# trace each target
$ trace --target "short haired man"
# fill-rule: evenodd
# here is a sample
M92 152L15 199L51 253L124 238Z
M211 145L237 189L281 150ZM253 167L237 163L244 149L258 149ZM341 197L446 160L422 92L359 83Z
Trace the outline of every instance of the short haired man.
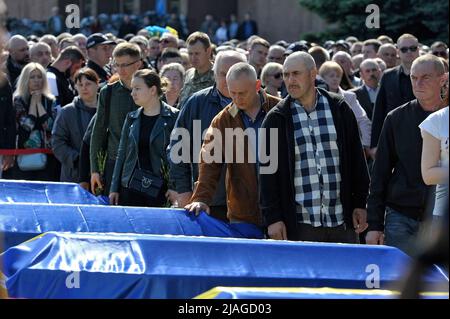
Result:
M409 77L411 66L414 60L419 57L419 48L418 39L414 36L410 34L405 34L400 36L397 42L398 52L400 58L401 64L394 68L385 71L381 80L379 93L378 93L373 114L371 140L372 156L376 155L376 149L383 124L387 114L394 109L403 104L414 99L411 82Z
M231 99L226 82L226 76L229 69L235 64L241 62L246 62L246 57L241 53L229 50L230 51L222 51L216 56L215 63L213 68L215 80L215 85L209 88L204 89L192 95L186 102L180 112L173 133L169 150L175 148L178 143L183 143L189 146L189 157L187 161L175 163L172 158L169 159L170 163L170 180L175 189L176 193L168 194L172 202L177 202L179 207L184 207L189 201L191 197L193 188L193 183L198 180L198 158L200 149L194 149L194 145L201 145L203 138L202 133L199 137L195 131L194 121L200 121L200 133L204 132L210 125L215 116L231 103ZM209 205L213 216L224 219L226 218L226 208L225 187L224 180L225 176L223 173L217 186L216 191ZM176 131L182 129L188 130L190 138L189 141L185 141L182 136L177 136Z
M359 41L354 43L353 43L351 47L350 52L351 56L353 57L359 54L362 54L363 43Z
M283 67L284 79L289 95L267 114L262 126L266 131L266 144L278 143L278 169L272 174L260 174L260 204L270 238L278 240L290 240L356 243L358 238L357 234L362 233L367 227L365 211L369 180L368 172L355 116L349 106L342 97L315 87L315 82L317 71L313 58L305 52L296 52L287 58ZM261 164L261 169L266 168L267 164ZM274 128L277 134L272 133Z
M394 45L390 43L386 43L386 44L381 45L378 51L377 56L383 60L386 64L387 69L388 68L392 68L396 66L397 66L397 49Z
M392 38L386 35L380 35L377 39L381 44L385 44L387 43L394 44L394 42Z
M128 113L136 110L138 107L131 96L131 82L133 74L142 67L141 51L138 45L129 43L121 43L113 50L113 64L119 76L119 80L102 88L99 96L96 119L93 128L90 149L91 181L91 189L94 194L98 187L104 190L103 194L109 194L109 190L111 182L123 124ZM106 163L104 167L104 173L100 169L99 159L102 152L106 154ZM104 176L103 182L100 176L101 172ZM109 101L109 105L105 104Z
M365 60L370 58L372 59L377 57L377 53L382 43L377 40L373 39L370 39L363 42L362 52Z
M250 43L249 48L248 59L248 63L254 67L257 73L258 77L259 77L263 67L267 62L267 58L270 45L266 40L258 37Z
M267 58L267 62L275 62L281 64L283 64L285 59L285 56L284 56L286 49L283 47L279 45L271 45L269 49Z
M214 84L214 73L212 69L211 55L212 53L211 43L209 37L206 33L198 32L193 32L188 38L186 43L189 56L189 61L192 66L193 67L186 71L184 86L180 94L180 106L182 106L191 95Z
M57 110L72 102L76 94L71 79L79 69L83 67L85 63L85 58L81 50L74 46L69 46L60 52L59 56L51 64L47 69L47 75L49 87L51 92L56 98Z
M376 60L372 59L366 59L361 63L360 68L360 75L363 83L360 87L350 90L355 93L359 102L363 108L366 112L369 119L372 119L373 111L376 99L379 89L379 82L381 78L382 73L380 68Z
M373 170L368 203L368 213L369 231L366 237L367 244L383 244L385 235L387 245L396 247L413 257L418 247L416 242L422 222L426 214L427 200L430 189L424 183L421 172L422 137L419 126L431 113L443 106L440 97L441 90L447 79L442 61L434 55L428 54L414 60L410 73L413 91L416 98L388 113L379 139L377 155ZM411 41L408 45L414 45ZM403 48L405 43L401 42Z
M56 37L53 35L47 34L40 38L39 42L43 42L49 45L51 49L52 59L56 59L56 58L59 54L59 50L58 41Z
M266 94L261 88L261 82L257 78L256 70L247 63L237 63L228 70L226 79L229 92L233 101L214 118L207 132L200 155L199 176L190 203L184 208L197 213L203 211L210 212L209 206L212 201L223 167L226 167L227 218L232 223L250 223L262 228L263 224L258 199L258 134L264 118L268 111L278 103L280 99ZM225 151L232 149L233 153L243 155L243 162L239 163L236 156L232 162L225 162ZM210 162L205 160L205 156L209 156L211 150L223 152L218 162L214 160ZM230 129L238 131L237 137L229 136ZM244 138L244 134L238 134L244 131L248 138ZM215 134L220 131L220 137ZM263 234L261 229L261 239Z
M9 40L7 46L9 53L6 63L6 70L9 80L14 90L15 84L24 66L30 62L30 58L28 42L23 36L19 35L13 35Z
M161 70L163 66L172 63L178 63L182 64L183 60L181 55L178 49L172 48L167 48L163 50L161 54L157 60L157 70Z
M43 42L38 42L31 47L30 52L30 60L31 62L35 62L40 64L45 68L49 67L48 66L52 61L51 49L49 45Z
M311 47L308 51L308 52L313 58L316 64L317 69L320 69L321 65L327 61L331 60L330 59L330 56L327 50L326 51L323 47L317 46L313 47Z
M444 42L440 41L435 41L431 46L431 52L432 54L445 59L448 59L448 47Z
M160 38L160 52L164 52L162 51L167 48L171 48L178 49L178 37L173 34L169 32L166 32L162 34Z
M87 46L88 61L87 66L96 72L100 80L100 84L103 84L107 82L109 78L107 71L105 70L105 66L110 62L111 54L110 46L116 44L115 42L108 39L107 37L100 33L96 33L89 36L87 40Z

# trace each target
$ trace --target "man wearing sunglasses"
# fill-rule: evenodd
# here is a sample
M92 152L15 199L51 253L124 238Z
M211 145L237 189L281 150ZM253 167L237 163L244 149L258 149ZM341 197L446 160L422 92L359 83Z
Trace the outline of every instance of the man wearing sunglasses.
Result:
M111 182L123 124L128 113L136 110L138 107L131 96L131 82L133 74L142 67L141 51L138 45L130 43L121 43L113 50L113 65L116 71L119 76L119 80L106 86L100 91L100 95L98 101L97 114L92 133L90 149L91 181L91 189L94 194L97 188L103 189L103 194L109 194L109 190ZM99 156L101 152L105 152L107 157L103 172L104 180L101 179L100 174L101 173Z
M374 159L379 138L384 121L388 113L399 106L408 102L414 99L411 82L409 77L412 64L415 59L419 57L419 46L418 39L414 36L410 34L404 34L397 39L398 54L401 62L399 66L386 71L381 79L379 92L376 101L372 121L371 146L371 155Z
M439 41L435 42L431 45L431 50L433 55L444 58L444 59L448 59L448 49L447 45L443 42Z

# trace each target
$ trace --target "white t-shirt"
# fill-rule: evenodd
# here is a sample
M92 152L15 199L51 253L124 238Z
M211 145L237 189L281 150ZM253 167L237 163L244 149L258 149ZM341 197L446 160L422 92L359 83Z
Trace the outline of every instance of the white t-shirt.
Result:
M449 108L448 106L438 111L433 113L424 121L419 125L420 129L428 133L441 141L440 166L448 168L449 166ZM436 199L433 214L435 216L442 216L446 207L448 192L448 184L436 186Z
M424 121L419 125L420 128L441 141L440 167L449 167L449 108L448 106L438 111L433 113Z

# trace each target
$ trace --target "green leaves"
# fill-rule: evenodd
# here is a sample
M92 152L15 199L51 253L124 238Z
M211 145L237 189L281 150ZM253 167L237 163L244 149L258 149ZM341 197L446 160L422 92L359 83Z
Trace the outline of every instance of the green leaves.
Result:
M448 42L449 28L448 22L449 16L448 12L449 2L445 0L346 0L339 1L333 0L299 0L300 5L316 13L331 24L337 23L337 27L331 28L326 32L314 35L310 33L304 34L302 38L309 39L314 38L322 40L344 38L351 35L355 36L361 39L366 39L384 34L391 36L395 41L402 33L411 33L418 37L420 42L428 45L437 40ZM365 22L370 13L366 13L366 7L370 4L375 4L379 6L380 10L380 29L369 29L365 26Z

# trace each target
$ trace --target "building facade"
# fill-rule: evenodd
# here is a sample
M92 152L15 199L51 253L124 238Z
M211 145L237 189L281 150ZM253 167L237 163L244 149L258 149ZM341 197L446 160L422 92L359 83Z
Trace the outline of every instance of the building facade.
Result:
M252 17L258 24L260 35L272 42L282 39L290 42L298 40L303 32L322 32L327 26L323 19L299 5L298 0L231 0L223 1L201 0L166 0L165 4L167 12L177 12L186 16L190 30L198 30L206 14L212 14L218 23L221 19L228 19L232 13L236 14L241 22L246 13L250 13ZM40 21L46 21L50 16L52 7L59 6L60 12L64 13L67 4L77 4L80 8L81 16L97 15L101 13L119 13L138 14L155 9L158 0L28 0L4 0L8 7L9 16L20 18L28 18Z

